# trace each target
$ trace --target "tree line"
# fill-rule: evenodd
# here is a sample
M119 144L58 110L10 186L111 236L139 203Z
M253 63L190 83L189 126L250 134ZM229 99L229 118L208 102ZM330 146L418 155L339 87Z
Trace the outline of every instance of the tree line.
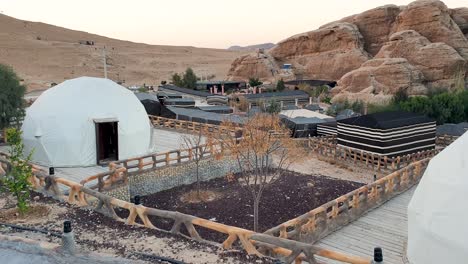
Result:
M369 114L378 112L401 111L411 112L425 115L436 120L437 124L468 122L468 90L463 89L459 89L451 92L447 91L441 92L443 91L434 92L426 96L416 96L412 97L408 96L405 90L399 90L388 104L384 105L370 104L366 104L360 100L352 102L346 101L336 104L329 108L326 114L335 115L345 109L352 109L354 112L364 114L366 106Z

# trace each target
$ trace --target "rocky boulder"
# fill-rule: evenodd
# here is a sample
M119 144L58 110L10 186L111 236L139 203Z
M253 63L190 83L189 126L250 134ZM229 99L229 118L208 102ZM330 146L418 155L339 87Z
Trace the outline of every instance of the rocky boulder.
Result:
M273 79L278 70L277 66L270 56L265 54L259 53L252 53L240 57L234 60L228 73L228 80L245 80L249 78L254 77L258 78L264 81Z
M294 67L302 73L304 78L331 80L336 80L342 77L346 73L359 67L363 62L367 61L370 57L364 50L364 43L363 38L355 24L346 23L334 23L317 30L293 36L287 39L282 41L269 51L269 54L277 61L281 63L291 63Z
M433 42L442 42L454 48L466 59L468 59L468 42L464 35L451 16L451 12L443 2L436 0L419 0L411 3L402 10L397 17L392 32L393 33L406 30L415 30L430 41Z
M358 100L376 104L381 104L389 102L393 96L398 90L402 89L406 90L409 95L423 95L427 93L427 88L423 85L424 75L415 67L410 64L407 59L399 58L382 58L380 59L373 59L366 62L359 68L346 74L338 82L337 86L332 91L334 96L332 101L337 102L347 100L353 101Z
M457 25L458 25L460 29L468 40L468 8L464 7L465 8L459 8L453 9L451 10L451 14L452 18Z
M387 42L392 29L392 26L400 12L400 7L393 5L386 5L375 8L356 15L350 16L339 20L339 22L346 22L354 24L357 26L364 39L364 49L374 57L379 51L383 44ZM322 27L328 26L326 25Z
M390 37L390 41L383 46L375 58L404 58L424 74L427 89L453 89L459 78L464 78L466 62L454 48L444 43L432 43L426 38L422 36L417 32L413 30L406 30L394 34Z

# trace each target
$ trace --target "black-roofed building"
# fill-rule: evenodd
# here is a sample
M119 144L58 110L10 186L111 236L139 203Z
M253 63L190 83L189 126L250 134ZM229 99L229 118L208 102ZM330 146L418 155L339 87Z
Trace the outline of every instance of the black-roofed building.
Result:
M214 93L220 93L224 92L225 93L232 90L238 90L246 87L246 82L244 81L198 81L197 84L197 89L207 91L211 91Z
M337 83L336 81L321 80L307 79L299 79L301 80L296 80L284 81L285 85L290 86L299 86L297 85L305 84L310 86L315 87L326 85L330 87L335 87Z
M161 116L162 106L157 96L153 94L149 93L136 93L135 95L143 105L147 113L148 114L150 115Z
M185 97L191 97L195 99L206 100L206 97L210 96L211 94L207 92L203 91L196 90L180 87L173 85L163 85L159 86L158 91L170 93L184 96Z
M228 115L209 112L204 111L192 108L192 109L176 107L170 106L166 108L173 113L173 119L189 121L200 123L204 123L208 124L219 125L225 121L230 121L239 124L243 124L246 120L246 118L235 115Z
M305 104L309 103L309 94L303 91L299 90L288 90L290 91L276 92L261 93L253 94L246 94L244 95L248 102L254 106L260 101L267 102L273 100L278 102L282 102L283 106L286 105Z
M291 136L295 138L313 137L317 135L317 125L327 121L316 117L298 117L292 118L284 116L280 116L282 121L291 131Z
M398 156L416 152L435 148L436 124L434 120L423 115L406 112L397 111L395 112L384 112L354 117L337 121L337 139L338 145L366 151L381 155L392 156Z
M211 106L201 106L195 107L198 109L207 112L209 112L221 114L229 114L233 113L233 109L230 107L229 106L215 105Z
M165 106L169 106L186 107L194 107L195 105L195 100L191 98L170 98L164 100L163 103Z

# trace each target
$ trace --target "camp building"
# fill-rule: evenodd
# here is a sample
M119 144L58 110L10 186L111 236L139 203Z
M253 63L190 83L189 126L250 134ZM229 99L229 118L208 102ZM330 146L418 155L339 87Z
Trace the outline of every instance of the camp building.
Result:
M381 155L392 156L397 156L435 148L436 125L435 121L423 115L406 112L397 111L395 112L384 112L354 117L337 121L337 139L338 145L366 151Z

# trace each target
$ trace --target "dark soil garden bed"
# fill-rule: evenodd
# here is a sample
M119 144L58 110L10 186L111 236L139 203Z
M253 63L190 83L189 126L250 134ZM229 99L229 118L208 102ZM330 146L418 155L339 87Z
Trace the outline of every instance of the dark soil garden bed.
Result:
M282 177L267 189L263 193L259 208L259 227L261 232L307 212L329 201L358 188L364 184L341 180L318 175L306 175L289 171L283 173ZM175 188L140 198L142 204L149 207L181 212L225 224L253 230L253 198L250 192L236 182L228 182L224 177L210 181L201 183L202 190L214 191L221 194L220 198L214 201L198 203L185 203L180 200L181 196L195 189L197 184L180 186ZM221 242L227 237L224 235L197 227L198 231L204 239ZM172 223L163 221L159 218L150 218L152 222L165 229L170 229Z

